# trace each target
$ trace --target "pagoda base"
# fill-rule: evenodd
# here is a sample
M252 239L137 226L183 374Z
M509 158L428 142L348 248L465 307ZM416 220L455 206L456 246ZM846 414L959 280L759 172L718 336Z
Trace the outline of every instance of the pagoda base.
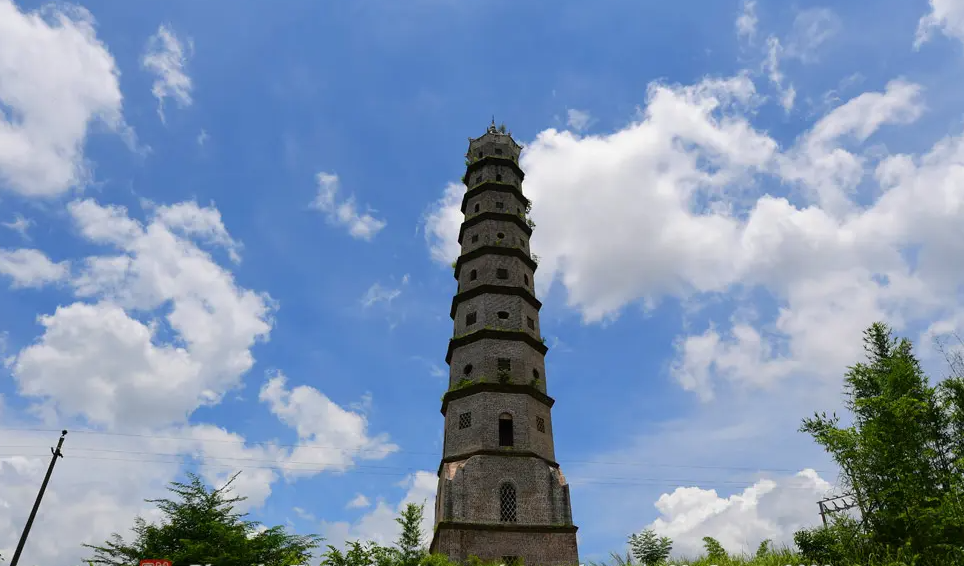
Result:
M507 557L517 557L526 566L575 566L579 565L576 536L577 527L570 525L540 525L460 523L447 521L437 524L429 552L444 554L453 562L464 563L471 556L475 556L485 562L501 561Z

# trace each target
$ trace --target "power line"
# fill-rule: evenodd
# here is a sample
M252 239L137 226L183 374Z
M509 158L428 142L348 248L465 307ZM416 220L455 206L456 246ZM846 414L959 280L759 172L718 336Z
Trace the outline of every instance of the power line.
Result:
M631 486L695 484L704 485L728 485L746 487L752 486L755 482L727 480L668 478L631 478L609 477L586 477L569 478L571 483L598 485ZM260 465L207 462L207 458L201 462L201 466L226 468L234 470L241 469L266 469L285 472L296 472L300 471L317 472L329 471L331 467L318 467L316 463L294 463L305 467L288 467L292 462L284 464L270 464ZM106 457L76 455L72 455L71 460L81 460L127 462L142 464L167 464L184 465L183 458L162 460L156 459ZM409 476L411 472L420 471L416 468L406 468L385 466L381 469L392 469L405 471L384 472L357 470L353 469L337 470L341 474L373 475L401 477ZM37 456L34 454L0 454L0 456ZM795 489L810 489L808 486L785 486ZM167 456L181 456L174 454L163 454L152 455ZM92 482L76 482L76 485L88 484ZM224 458L230 460L244 460L246 459ZM210 459L220 459L214 456Z
M286 444L264 441L256 441L217 439L202 439L191 437L185 437L83 430L71 432L98 436L144 438L159 440L175 440L202 443L208 442L240 445L253 447L257 446L283 448L300 448L324 450L334 450L355 453L395 453L417 455L426 455L438 457L439 453L435 451L431 452L396 449L392 450L368 448L350 448L319 445L306 442ZM798 473L800 469L751 467L675 464L652 462L616 462L566 459L565 463L572 464L608 465L615 466L645 466L688 469L698 469L736 471ZM35 432L40 433L57 432L53 429L15 428L0 428L0 431ZM32 448L36 445L0 445L0 448ZM112 450L75 448L75 450L100 451L108 452ZM831 473L827 470L815 470L819 473ZM115 451L126 453L135 453L128 451Z

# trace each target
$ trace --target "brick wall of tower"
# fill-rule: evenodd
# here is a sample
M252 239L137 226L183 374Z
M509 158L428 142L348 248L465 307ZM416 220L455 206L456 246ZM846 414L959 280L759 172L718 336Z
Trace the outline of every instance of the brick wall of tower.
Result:
M463 235L461 253L465 254L485 245L496 245L520 249L529 252L529 237L516 223L509 221L488 220L466 228Z
M533 272L523 261L516 257L499 255L486 255L468 261L463 264L459 273L459 292L466 291L482 284L505 285L510 285L533 290ZM508 279L497 279L497 271L500 267L508 270ZM472 280L472 270L476 270L476 280ZM524 283L528 279L529 284Z
M472 173L467 179L467 187L473 187L485 181L493 181L500 182L520 187L522 182L514 168L510 166L493 163L478 167Z
M499 450L498 425L499 418L504 412L512 415L514 440L512 448L501 448L506 451L530 451L551 461L555 460L554 445L552 433L551 412L547 406L528 395L484 392L450 401L446 409L445 428L444 457L451 457L479 450ZM465 428L460 428L460 417L469 413L471 424ZM544 425L544 431L538 431L537 418L541 418Z
M540 339L538 311L528 302L518 295L484 294L460 302L457 307L454 323L454 336L460 336L486 327L507 330L513 330L524 331L535 338ZM467 315L475 313L475 322L470 324ZM500 318L499 313L507 313L509 318ZM532 329L528 324L532 320Z
M454 300L453 331L457 345L449 353L451 391L444 399L444 440L436 502L436 526L430 550L448 555L451 560L461 562L474 555L486 561L518 556L529 566L577 566L578 556L568 485L555 460L550 401L527 388L502 387L461 389L461 380L496 382L534 386L539 392L546 393L544 349L535 341L541 338L538 309L517 293L525 289L534 294L534 275L529 253L529 231L515 219L525 216L527 200L520 194L523 176L516 165L522 147L492 126L484 136L470 141L468 156L472 162L466 173L465 223L461 232L461 254L457 273L459 297ZM516 517L502 517L502 486L514 486ZM513 446L500 446L500 416L511 416ZM508 376L500 374L500 359L509 361ZM515 164L499 159L475 161L488 155L511 159ZM469 295L483 285L493 285L480 295ZM497 277L500 270L506 270L506 279ZM486 254L469 260L467 254ZM491 253L483 246L493 246Z
M441 477L442 491L451 500L441 502L442 516L439 520L478 524L509 525L500 521L500 487L506 482L516 487L517 521L513 525L571 525L571 512L568 505L568 488L565 478L558 469L537 458L509 457L477 455L462 461L443 464Z
M486 338L470 343L455 349L450 362L450 389L455 388L462 379L474 381L498 382L498 358L506 358L510 360L509 383L522 384L530 384L535 376L533 370L539 373L534 386L545 393L545 377L544 357L525 342ZM466 374L466 368L471 365L470 371Z
M495 135L485 135L470 142L468 153L470 158L475 159L487 156L495 156L499 155L501 150L501 156L514 158L517 162L521 149L509 136Z
M526 566L534 565L553 566L574 566L578 565L576 533L530 533L475 531L471 530L459 531L449 531L443 530L439 532L435 551L449 556L451 560L461 562L469 559L464 549L479 549L480 558L485 561L500 560L505 556L521 556Z
M515 194L508 192L475 189L476 190L470 192L466 204L465 214L469 216L483 212L497 212L502 211L517 214L524 214L526 205ZM496 206L499 202L503 203L503 209Z

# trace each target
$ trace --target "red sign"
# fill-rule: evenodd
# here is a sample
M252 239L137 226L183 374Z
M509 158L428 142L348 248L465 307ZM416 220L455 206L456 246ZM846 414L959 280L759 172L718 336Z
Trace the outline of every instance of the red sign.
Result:
M159 559L143 559L139 561L139 566L172 566L172 564L169 560Z

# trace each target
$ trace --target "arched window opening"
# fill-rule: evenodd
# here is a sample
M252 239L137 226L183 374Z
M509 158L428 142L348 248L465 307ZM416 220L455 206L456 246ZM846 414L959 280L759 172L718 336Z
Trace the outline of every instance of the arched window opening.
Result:
M474 212L479 212L480 210L480 203L476 203L474 206Z
M502 180L502 175L500 174L496 174L496 180L497 182L501 182Z
M500 487L499 493L500 501L500 521L507 523L516 523L518 520L516 491L514 486L508 483L503 483Z
M496 234L498 240L501 240L505 238L505 234L501 232L500 232Z
M506 311L499 311L497 314L498 318L504 320L509 318L509 313Z
M464 375L468 376L469 375L470 375L473 369L473 368L472 364L468 364L464 366L463 371Z
M511 415L507 413L503 413L499 418L499 447L510 447L514 445L513 430L513 423Z

